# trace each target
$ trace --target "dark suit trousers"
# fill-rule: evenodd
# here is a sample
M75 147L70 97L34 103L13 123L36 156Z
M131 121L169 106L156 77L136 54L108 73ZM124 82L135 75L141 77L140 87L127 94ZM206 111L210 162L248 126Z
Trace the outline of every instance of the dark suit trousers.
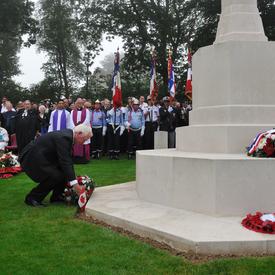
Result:
M156 122L146 122L145 125L144 143L144 149L149 150L154 149L154 132L157 131L158 123Z
M120 128L117 127L119 126L115 126L116 132L113 128L112 125L108 125L108 131L107 129L108 139L108 150L111 154L111 152L119 153L120 151Z
M135 131L129 130L128 135L128 153L131 154L136 150L141 150L142 148L141 130Z
M94 153L101 152L102 150L103 138L102 131L102 127L100 128L94 128L92 129L93 133L93 137L91 139L91 154L96 154Z
M61 170L57 168L53 168L48 178L38 184L39 185L31 190L31 191L27 196L39 202L41 202L52 190L53 192L52 197L55 198L61 195L64 191L66 183L64 176L64 174Z

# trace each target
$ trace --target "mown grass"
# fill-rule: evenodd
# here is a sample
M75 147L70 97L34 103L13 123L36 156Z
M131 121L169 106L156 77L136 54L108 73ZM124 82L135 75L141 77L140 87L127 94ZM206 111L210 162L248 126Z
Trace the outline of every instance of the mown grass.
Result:
M24 196L35 185L25 175L21 174L9 180L0 180L0 274L32 274L36 275L43 274L159 274L275 274L275 257L257 258L227 259L216 260L201 264L193 264L180 257L173 256L168 253L154 248L149 245L117 234L108 229L84 222L75 218L75 208L71 207L51 205L45 208L31 208L24 204ZM124 159L119 161L112 161L106 160L94 161L87 165L76 166L77 174L82 175L86 174L94 178L98 186L120 183L135 180L135 162Z

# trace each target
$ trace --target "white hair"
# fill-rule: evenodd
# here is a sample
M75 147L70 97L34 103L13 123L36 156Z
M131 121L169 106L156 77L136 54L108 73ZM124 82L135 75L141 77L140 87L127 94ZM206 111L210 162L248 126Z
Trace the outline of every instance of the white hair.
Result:
M45 113L46 107L44 105L40 105L39 108L39 112L43 112L44 111Z
M86 136L92 136L92 128L89 126L84 124L80 124L78 125L73 129L74 133L82 133Z

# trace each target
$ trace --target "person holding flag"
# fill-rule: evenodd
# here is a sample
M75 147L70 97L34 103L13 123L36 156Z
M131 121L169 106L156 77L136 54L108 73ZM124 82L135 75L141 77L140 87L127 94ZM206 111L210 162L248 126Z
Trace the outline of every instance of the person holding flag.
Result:
M108 150L109 158L117 160L119 159L120 147L120 138L123 133L125 129L124 125L125 121L125 115L122 109L122 94L120 74L120 60L119 47L115 54L114 67L114 71L112 80L113 104L113 108L107 111L107 134L108 146L107 144Z
M188 65L187 78L185 90L185 95L188 99L192 101L192 54L190 49L188 47Z
M159 108L154 104L158 95L158 88L156 78L156 53L153 47L152 52L151 64L150 73L150 93L147 97L148 105L144 110L145 122L144 145L144 149L154 149L154 132L157 131L158 127L159 113Z

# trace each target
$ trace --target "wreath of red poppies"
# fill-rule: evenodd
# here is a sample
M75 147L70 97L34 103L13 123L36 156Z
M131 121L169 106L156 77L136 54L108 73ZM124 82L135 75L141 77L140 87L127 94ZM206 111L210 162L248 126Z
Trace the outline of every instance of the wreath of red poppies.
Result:
M3 167L5 168L0 168L0 179L7 179L12 177L16 174L20 173L22 170L22 168L20 167Z
M253 231L266 234L275 234L275 222L269 221L270 220L265 221L261 219L265 214L258 212L257 211L255 215L249 214L246 217L242 222L242 225L246 228Z

